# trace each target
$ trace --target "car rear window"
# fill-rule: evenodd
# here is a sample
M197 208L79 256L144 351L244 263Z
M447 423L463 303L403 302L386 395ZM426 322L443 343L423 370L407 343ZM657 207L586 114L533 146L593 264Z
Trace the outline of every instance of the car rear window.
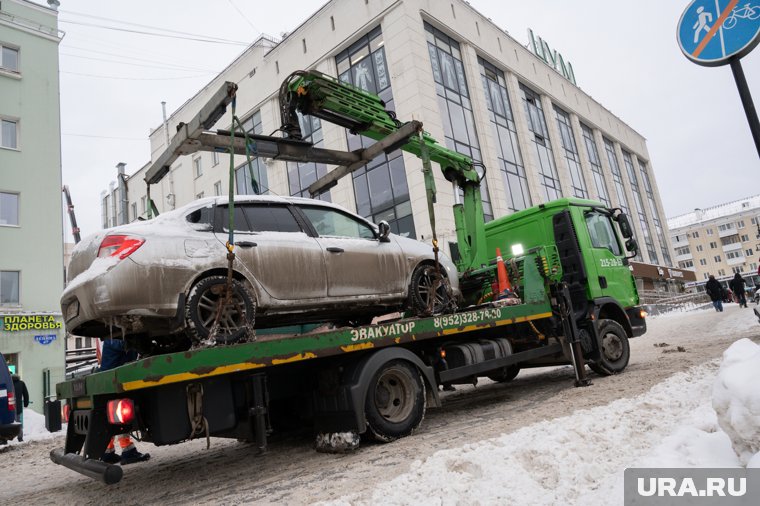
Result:
M252 231L257 232L263 232L267 231L278 232L302 232L301 228L292 213L286 206L280 205L255 205L243 207L245 215Z

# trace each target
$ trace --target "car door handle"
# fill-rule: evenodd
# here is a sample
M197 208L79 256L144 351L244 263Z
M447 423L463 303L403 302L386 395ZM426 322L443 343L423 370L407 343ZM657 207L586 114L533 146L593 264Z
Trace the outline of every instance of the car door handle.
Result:
M340 253L344 252L344 250L343 248L335 247L329 247L328 246L327 251L334 253Z
M247 248L256 247L258 243L247 241L240 241L234 244L243 248Z

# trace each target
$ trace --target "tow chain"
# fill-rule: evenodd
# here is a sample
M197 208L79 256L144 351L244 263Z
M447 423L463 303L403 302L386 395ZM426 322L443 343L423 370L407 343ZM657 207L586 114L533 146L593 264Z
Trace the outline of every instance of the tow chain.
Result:
M203 415L203 386L199 383L191 383L186 386L187 403L189 420L191 425L191 430L189 439L193 439L198 436L205 434L207 442L207 449L210 449L210 438L208 421Z

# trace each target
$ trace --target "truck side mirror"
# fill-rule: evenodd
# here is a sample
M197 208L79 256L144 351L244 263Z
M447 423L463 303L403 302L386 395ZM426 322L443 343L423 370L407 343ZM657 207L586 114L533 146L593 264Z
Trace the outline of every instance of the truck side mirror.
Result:
M622 213L615 217L615 221L617 221L621 232L624 238L629 239L633 237L633 232L631 227L630 222L626 214ZM626 247L628 244L626 242Z
M390 242L389 236L390 232L390 226L388 222L383 220L378 223L379 238L378 236L380 242Z
M637 242L634 238L630 238L626 241L625 245L627 250L633 254L634 257L637 254L638 250L638 246Z

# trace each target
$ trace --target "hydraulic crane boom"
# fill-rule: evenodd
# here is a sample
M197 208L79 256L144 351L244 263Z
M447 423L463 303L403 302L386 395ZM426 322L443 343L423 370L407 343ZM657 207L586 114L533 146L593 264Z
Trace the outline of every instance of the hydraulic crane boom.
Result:
M316 71L301 71L293 74L284 81L280 90L282 129L289 138L301 140L301 134L297 111L344 127L355 133L380 141L399 131L405 125L397 120L394 113L385 109L385 104L378 96ZM466 156L441 146L428 134L424 132L420 135L406 138L396 147L424 158L422 149L426 148L429 159L439 164L446 179L455 185L454 194L455 198L454 215L460 256L459 267L461 271L478 268L488 263L485 245L484 220L480 188L481 175L476 171L472 160ZM309 188L313 195L335 183L335 177L329 174L322 180L318 181ZM430 182L426 181L429 201L435 202L435 191L431 176ZM458 188L462 188L464 195L463 202L459 202Z

